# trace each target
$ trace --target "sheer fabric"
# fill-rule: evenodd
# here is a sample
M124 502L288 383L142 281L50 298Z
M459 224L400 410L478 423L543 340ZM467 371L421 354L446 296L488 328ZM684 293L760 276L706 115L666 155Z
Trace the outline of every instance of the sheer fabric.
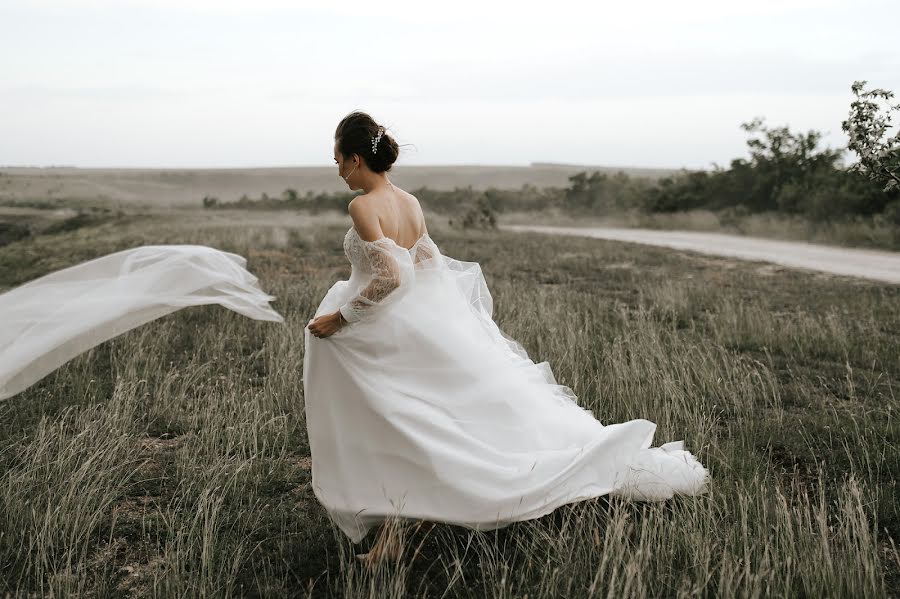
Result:
M351 227L345 236L345 251L353 255L353 262L359 266L354 273L356 279L351 278L350 284L362 288L340 307L340 312L349 323L372 319L409 292L413 283L414 267L409 251L399 246L386 236L373 241L364 240L358 236L355 227Z
M571 388L557 383L548 362L534 363L522 346L494 324L492 299L479 264L446 257L427 233L408 251L388 238L366 243L351 227L344 239L344 251L352 266L349 280L335 282L318 305L316 316L347 307L367 292L362 317L325 338L314 337L305 327L304 394L314 493L338 527L355 543L388 515L458 524L485 531L546 514L564 504L606 494L653 501L705 492L709 473L678 440L650 448L657 425L643 418L604 426L591 411L580 406ZM386 282L363 292L377 276ZM373 265L371 255L385 256Z
M0 295L0 400L8 398L24 390L72 358L109 339L150 321L185 307L215 303L254 319L283 323L284 318L267 304L276 298L260 290L257 277L246 270L246 259L239 255L200 245L159 245L138 247L108 255L48 274Z

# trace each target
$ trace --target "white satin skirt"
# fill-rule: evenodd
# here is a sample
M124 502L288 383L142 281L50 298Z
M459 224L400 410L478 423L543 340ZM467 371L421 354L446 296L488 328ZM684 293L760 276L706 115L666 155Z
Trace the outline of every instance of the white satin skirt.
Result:
M557 384L548 362L534 363L519 343L505 335L491 319L492 301L479 265L443 257L446 266L418 269L413 290L374 319L347 325L329 337L317 338L305 328L304 392L314 494L338 527L355 543L388 516L455 524L485 531L544 515L565 504L607 494L652 501L668 499L674 494L695 495L705 492L709 472L677 441L650 448L657 425L643 418L604 426L590 411L579 406L571 388ZM333 312L353 293L345 280L333 284L316 310L315 316Z

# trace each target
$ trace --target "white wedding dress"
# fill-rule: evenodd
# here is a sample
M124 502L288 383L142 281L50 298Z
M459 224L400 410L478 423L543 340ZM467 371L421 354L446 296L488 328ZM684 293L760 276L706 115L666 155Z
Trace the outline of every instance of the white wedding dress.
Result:
M639 500L663 500L677 494L696 495L706 490L708 471L677 441L650 448L656 425L643 419L605 426L579 404L571 388L557 384L547 362L534 364L520 344L504 334L492 320L492 300L479 265L444 256L427 233L408 251L387 237L365 242L351 226L344 237L344 250L352 266L350 279L336 282L321 301L315 316L340 310L349 323L329 337L317 338L305 329L303 381L314 494L340 529L355 542L388 515L450 523L486 530L547 514L563 504L611 493ZM264 293L242 256L200 245L162 245L131 248L60 270L0 294L0 401L21 392L75 356L117 335L182 308L215 303L254 319L283 323L284 318L267 304L275 297Z
M520 344L503 333L492 320L492 299L478 263L459 261L443 254L427 233L408 250L387 237L366 242L352 225L344 237L344 251L351 264L351 278L334 283L322 300L314 316L340 311L349 322L334 334L319 339L305 327L304 394L314 493L338 527L355 543L388 515L462 525L484 531L544 515L564 504L607 494L649 501L665 500L676 494L695 495L705 492L709 474L679 440L650 448L657 425L643 418L605 426L579 404L571 388L557 384L548 362L534 363Z

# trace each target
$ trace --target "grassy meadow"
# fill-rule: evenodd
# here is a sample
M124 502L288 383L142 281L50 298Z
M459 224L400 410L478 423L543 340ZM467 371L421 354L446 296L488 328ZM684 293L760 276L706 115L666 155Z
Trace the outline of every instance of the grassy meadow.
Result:
M26 391L0 404L0 596L157 597L460 597L471 598L618 597L898 597L900 574L900 287L599 239L451 229L435 218L428 222L431 235L447 256L480 263L494 298L495 321L539 362L548 360L556 376L605 424L643 417L658 423L654 445L680 439L711 470L712 487L706 496L648 504L603 497L562 507L547 516L485 533L445 524L404 531L406 550L400 560L368 572L353 556L371 545L372 535L355 547L332 525L312 493L302 385L303 329L330 285L350 274L341 244L350 217L330 214L313 220L292 214L195 210L117 212L0 246L0 291L63 267L136 245L198 243L242 254L286 323L256 322L218 306L186 308L114 338L71 361Z

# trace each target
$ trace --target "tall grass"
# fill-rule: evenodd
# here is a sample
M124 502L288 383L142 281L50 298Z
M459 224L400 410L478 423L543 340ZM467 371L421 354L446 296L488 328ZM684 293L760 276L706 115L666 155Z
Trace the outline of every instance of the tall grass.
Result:
M312 494L302 392L303 328L330 284L349 273L339 242L347 224L302 224L215 225L186 216L89 229L0 247L0 264L34 256L0 285L136 243L202 243L243 254L286 318L286 325L256 322L211 305L187 309L140 327L79 356L27 391L0 405L0 592L56 596L229 597L237 596L454 597L793 597L797 596L888 597L900 582L899 524L896 482L900 469L897 385L900 381L900 289L791 273L762 274L757 266L672 254L668 250L578 238L531 238L512 233L458 234L430 224L432 235L447 255L481 262L495 299L495 317L505 331L524 344L536 362L548 361L560 383L569 385L604 424L644 417L658 424L655 444L681 438L713 474L709 495L646 504L605 497L564 506L547 516L490 532L445 525L398 528L406 546L402 558L368 571L355 558L372 540L353 546L330 522Z

